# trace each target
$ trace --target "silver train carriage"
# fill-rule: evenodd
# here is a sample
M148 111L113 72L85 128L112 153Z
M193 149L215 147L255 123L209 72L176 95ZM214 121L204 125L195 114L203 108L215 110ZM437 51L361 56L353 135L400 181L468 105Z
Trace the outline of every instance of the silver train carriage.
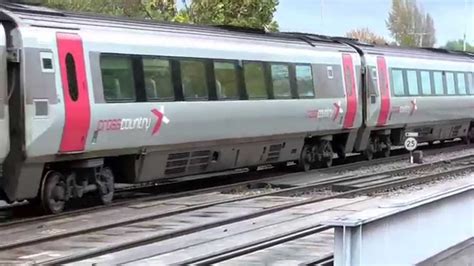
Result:
M427 141L467 136L473 120L472 57L444 55L438 52L407 51L363 46L352 42L302 34L273 34L249 33L222 28L178 25L87 16L18 5L1 5L2 23L5 29L7 50L2 61L8 69L8 84L0 88L0 95L6 95L10 120L0 131L11 138L10 145L2 137L4 155L10 150L4 162L0 188L7 200L37 199L47 212L60 212L69 198L82 197L86 192L94 191L105 204L112 200L115 182L135 183L222 170L297 161L302 170L317 166L331 166L334 153L341 157L352 151L364 152L369 157L379 150L388 156L391 143L397 143L405 129L431 133L422 135ZM435 113L434 109L454 100L462 110ZM432 95L425 95L424 82L425 72L429 72ZM415 96L409 86L413 80L411 71L415 71L419 92ZM443 94L436 94L438 71L443 75ZM450 94L452 85L449 72L453 74L455 94Z
M390 146L394 144L399 145L403 143L405 132L417 132L419 142L430 142L458 138L463 138L466 143L474 139L474 86L473 82L474 62L474 55L470 54L433 49L421 49L358 45L358 49L363 59L365 74L363 78L365 82L363 91L365 101L363 105L364 122L356 142L355 150L362 151L369 157L376 152L388 154Z
M311 45L296 37L250 34L214 28L169 25L97 18L17 6L3 9L4 25L9 24L10 51L18 54L17 61L11 63L18 71L20 82L12 91L10 106L11 120L24 121L10 129L23 134L12 134L11 151L4 165L2 188L9 201L39 198L47 212L59 212L69 198L80 197L86 192L97 188L104 202L110 202L114 182L143 182L198 173L299 160L304 155L308 162L329 166L332 160L333 141L337 140L339 154L352 150L362 121L360 94L360 57L352 47L333 41L316 41Z

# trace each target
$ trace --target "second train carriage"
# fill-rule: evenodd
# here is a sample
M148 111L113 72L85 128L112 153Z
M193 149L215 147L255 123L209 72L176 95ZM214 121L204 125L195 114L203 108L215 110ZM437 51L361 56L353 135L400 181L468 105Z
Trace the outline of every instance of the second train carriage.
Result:
M418 141L423 142L461 138L468 142L474 137L474 86L473 82L474 68L474 56L462 53L431 49L433 50L379 46L357 45L363 59L365 71L364 108L364 125L361 129L354 150L363 152L370 157L377 152L387 154L391 145L402 145L405 132L414 132L419 133Z

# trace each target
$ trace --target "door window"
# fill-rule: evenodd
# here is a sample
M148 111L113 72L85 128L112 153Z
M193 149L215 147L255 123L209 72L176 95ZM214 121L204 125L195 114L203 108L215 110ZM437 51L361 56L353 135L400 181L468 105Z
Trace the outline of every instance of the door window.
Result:
M74 58L72 54L68 53L65 58L66 62L67 76L68 83L69 93L70 98L74 101L77 101L79 96L78 86L77 79L76 70L76 66Z

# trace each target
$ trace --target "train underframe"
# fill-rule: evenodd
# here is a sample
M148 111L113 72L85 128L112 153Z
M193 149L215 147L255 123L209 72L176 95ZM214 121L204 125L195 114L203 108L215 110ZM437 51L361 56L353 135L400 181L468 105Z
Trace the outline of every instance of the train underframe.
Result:
M37 196L30 201L38 203L46 213L57 213L62 212L67 202L72 199L82 198L87 195L94 198L102 204L109 204L113 201L115 183L134 183L151 182L156 180L156 174L153 178L151 171L160 165L164 166L161 177L172 178L188 175L247 167L252 169L259 165L278 165L291 161L296 162L298 170L307 171L316 168L332 167L334 157L344 159L347 153L354 151L357 132L347 132L343 134L331 134L319 136L307 136L302 139L284 139L236 145L212 147L206 150L201 147L194 149L151 153L147 156L141 155L123 155L112 157L61 162L43 164L42 172ZM389 130L371 130L366 142L366 148L358 151L368 160L378 157L389 157L392 145L400 145L407 129L394 128ZM465 143L469 143L474 140L474 121L468 124L468 132L461 136ZM183 165L191 171L181 172L177 170ZM250 160L241 156L251 156Z

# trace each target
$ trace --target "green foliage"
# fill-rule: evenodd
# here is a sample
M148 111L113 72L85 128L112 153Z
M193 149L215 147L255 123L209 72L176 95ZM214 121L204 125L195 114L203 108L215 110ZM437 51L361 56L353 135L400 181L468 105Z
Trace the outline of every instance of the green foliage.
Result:
M448 41L444 47L443 48L450 50L463 51L464 47L464 41L461 39L458 40ZM474 52L474 46L468 43L466 43L466 51L469 52Z
M273 16L279 3L278 0L192 0L189 5L186 0L182 0L185 6L182 10L177 10L176 4L176 0L42 0L43 5L53 8L72 11L100 13L108 15L150 19L162 21L174 21L184 23L188 23L214 25L227 25L256 28L264 28L270 31L278 31L278 24L273 20Z
M418 7L416 0L392 0L392 9L386 22L386 24L393 37L400 46L415 46L432 47L436 43L434 22L429 13L425 14L423 10Z
M160 20L172 20L177 13L175 0L43 0L43 4L46 6L58 9L83 12L91 12L117 16L123 16L137 18L142 18Z
M190 5L186 5L186 9L189 21L198 24L225 25L254 28L263 28L269 31L278 31L278 24L273 20L273 16L279 3L279 0L193 0Z

